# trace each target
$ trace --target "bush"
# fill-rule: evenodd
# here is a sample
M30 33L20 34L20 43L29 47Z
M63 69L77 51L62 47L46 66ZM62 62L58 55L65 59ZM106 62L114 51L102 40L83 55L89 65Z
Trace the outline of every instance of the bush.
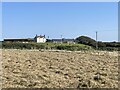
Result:
M96 41L95 40L90 38L86 36L81 36L77 38L76 37L76 42L79 43L91 46L95 47L96 45Z
M97 42L98 46L98 50L102 50L115 51L120 50L120 49L118 49L120 46L120 42L99 42L101 41ZM83 44L91 46L95 49L96 47L96 41L95 40L90 38L86 36L81 36L77 38L76 37L76 42L80 44Z
M4 47L2 48L11 49L50 49L65 50L75 51L82 50L87 50L92 48L90 47L85 45L79 44L61 44L57 43L59 44L55 43L57 44L53 43L25 43L13 42L9 43L11 42L7 43L9 42L3 42L2 46Z

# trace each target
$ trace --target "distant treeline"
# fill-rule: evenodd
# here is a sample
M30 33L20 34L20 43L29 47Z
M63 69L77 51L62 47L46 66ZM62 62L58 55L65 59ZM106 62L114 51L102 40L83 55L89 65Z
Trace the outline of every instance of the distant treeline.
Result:
M96 44L97 42L98 49L101 50L111 50L109 51L114 50L119 50L120 44L120 42L99 42L101 41L96 42L95 40L90 38L86 36L81 36L77 38L76 37L76 42L79 43L91 46L94 48L96 48Z

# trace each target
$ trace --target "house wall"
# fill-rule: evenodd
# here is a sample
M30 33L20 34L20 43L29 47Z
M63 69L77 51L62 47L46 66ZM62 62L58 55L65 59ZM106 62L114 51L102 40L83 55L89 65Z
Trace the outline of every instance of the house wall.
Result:
M75 44L75 42L71 41L67 41L68 44Z
M37 37L37 43L45 43L46 41L46 39L44 38Z
M53 43L62 43L62 41L53 41Z

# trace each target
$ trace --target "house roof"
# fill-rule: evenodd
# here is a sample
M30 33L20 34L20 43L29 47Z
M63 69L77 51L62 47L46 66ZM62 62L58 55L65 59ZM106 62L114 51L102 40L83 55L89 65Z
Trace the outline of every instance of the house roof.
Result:
M74 42L76 40L72 39L52 39L52 41L61 42L61 41L66 42L70 41L68 42Z
M61 39L64 41L74 41L74 39Z
M35 39L31 38L27 38L21 39L22 38L16 39L17 38L13 39L15 38L11 39L4 39L4 41L33 41Z
M36 35L35 38L45 38L45 34L44 36L40 35L38 35L40 36Z
M52 39L52 41L59 42L61 42L61 39Z
M37 38L40 37L38 38L43 38L45 36L37 36Z

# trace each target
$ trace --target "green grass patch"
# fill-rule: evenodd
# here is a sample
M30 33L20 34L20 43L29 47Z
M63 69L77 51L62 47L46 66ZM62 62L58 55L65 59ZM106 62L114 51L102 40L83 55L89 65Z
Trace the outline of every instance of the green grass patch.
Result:
M64 50L77 51L82 50L86 50L93 49L91 47L83 44L73 44L61 43L63 44L59 43L49 43L51 42L43 43L37 43L33 42L27 43L14 42L10 43L12 42L3 42L2 44L2 48L11 49L49 49Z

